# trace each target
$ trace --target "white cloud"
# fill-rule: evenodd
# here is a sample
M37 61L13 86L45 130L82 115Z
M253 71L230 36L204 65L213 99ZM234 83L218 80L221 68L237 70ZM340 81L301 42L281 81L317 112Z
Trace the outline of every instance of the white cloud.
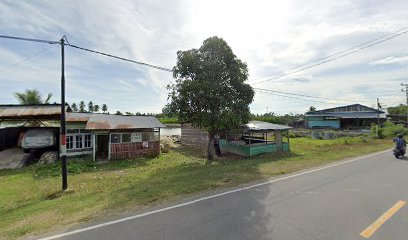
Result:
M216 35L225 39L239 58L248 63L251 79L259 79L317 59L391 32L408 25L405 0L382 1L378 0L346 1L304 0L280 1L230 1L226 0L194 1L183 0L173 1L152 0L88 1L81 0L65 1L60 0L35 2L5 0L0 3L0 22L3 34L58 40L65 33L70 43L169 68L175 65L177 51L200 47L204 39ZM358 99L370 104L377 97L391 100L399 89L391 79L400 79L407 74L406 66L408 59L400 54L408 52L407 42L408 36L401 36L392 40L332 62L282 78L256 85L265 88L339 98ZM67 101L92 100L98 103L107 103L112 110L130 111L151 110L157 112L166 103L167 95L165 87L172 79L172 74L73 49L67 48ZM7 71L7 75L0 73L0 99L2 103L13 102L14 98L8 88L16 91L35 86L59 95L59 50L54 50ZM276 112L303 111L311 105L330 106L323 104L257 94L251 107L258 112L264 112L266 108ZM34 52L38 45L12 42L0 40L0 69ZM391 70L387 64L394 64Z
M402 57L391 56L386 58L377 60L372 62L371 64L376 65L380 65L395 64L404 65L408 65L408 56L400 56Z

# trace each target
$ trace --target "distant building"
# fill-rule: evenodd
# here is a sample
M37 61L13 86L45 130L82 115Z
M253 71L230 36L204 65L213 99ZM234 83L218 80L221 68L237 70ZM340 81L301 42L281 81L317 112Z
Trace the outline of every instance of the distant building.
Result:
M344 129L355 128L368 127L372 125L377 123L381 124L386 121L386 117L385 112L372 108L359 104L350 105L308 112L305 115L306 120L304 125L308 128L323 128Z

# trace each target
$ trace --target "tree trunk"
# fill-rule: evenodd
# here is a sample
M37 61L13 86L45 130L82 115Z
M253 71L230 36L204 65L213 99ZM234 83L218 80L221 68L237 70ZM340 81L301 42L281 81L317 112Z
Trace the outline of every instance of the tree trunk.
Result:
M214 157L214 137L215 135L213 134L209 134L208 142L207 147L207 159L206 164L209 164L213 161Z

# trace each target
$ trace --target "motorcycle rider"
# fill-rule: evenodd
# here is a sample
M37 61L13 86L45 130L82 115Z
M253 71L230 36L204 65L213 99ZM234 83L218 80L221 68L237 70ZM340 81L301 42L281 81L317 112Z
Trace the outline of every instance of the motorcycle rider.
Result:
M392 141L396 143L395 148L400 151L401 151L402 155L401 153L402 156L405 155L405 151L406 143L405 139L404 139L402 134L398 134L397 138L396 138Z

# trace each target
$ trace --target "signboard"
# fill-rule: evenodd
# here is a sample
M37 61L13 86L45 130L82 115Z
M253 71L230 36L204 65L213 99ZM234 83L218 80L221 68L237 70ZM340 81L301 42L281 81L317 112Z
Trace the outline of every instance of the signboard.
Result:
M142 142L142 134L140 133L131 133L131 142Z

